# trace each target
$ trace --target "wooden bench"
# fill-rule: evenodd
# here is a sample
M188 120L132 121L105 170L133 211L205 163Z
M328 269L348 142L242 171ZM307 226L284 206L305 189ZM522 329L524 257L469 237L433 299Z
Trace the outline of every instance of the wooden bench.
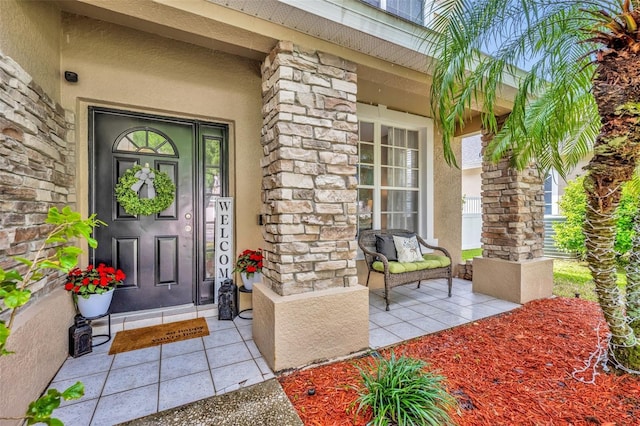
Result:
M384 275L386 310L389 311L389 291L395 287L416 282L419 289L422 280L444 278L448 279L448 296L451 297L452 285L452 260L448 251L441 247L431 245L419 236L407 230L397 229L383 229L381 230L369 230L361 231L358 239L358 243L364 254L368 272L366 285L368 286L371 272L380 273ZM422 247L443 253L443 255L429 254L423 254L424 261L416 262L405 262L389 261L385 255L376 251L376 236L397 236L407 238L415 235Z

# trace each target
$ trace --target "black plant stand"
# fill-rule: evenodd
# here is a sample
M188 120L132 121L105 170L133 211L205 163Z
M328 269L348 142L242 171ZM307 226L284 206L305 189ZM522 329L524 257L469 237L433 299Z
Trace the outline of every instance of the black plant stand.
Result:
M111 312L104 313L106 314L93 317L83 317L88 323L90 326L92 321L102 318L107 317L108 330L108 334L103 334L95 335L91 338L106 338L105 340L99 343L93 344L92 343L92 347L96 347L105 344L111 340Z
M246 309L239 311L238 316L239 318L248 320L252 320L253 319L252 315L251 317L243 317L242 314L246 312L252 312L252 308L248 308L250 309ZM243 293L247 293L251 294L253 290L247 289L244 285L239 288L239 292Z

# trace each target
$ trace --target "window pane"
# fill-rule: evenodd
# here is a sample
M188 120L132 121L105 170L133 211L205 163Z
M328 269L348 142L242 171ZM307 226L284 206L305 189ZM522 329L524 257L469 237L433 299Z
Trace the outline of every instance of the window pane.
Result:
M221 191L220 168L205 168L205 196L222 196ZM205 206L207 204L205 201Z
M407 147L413 149L418 149L419 145L419 136L418 131L408 131L407 134Z
M142 147L146 146L146 137L147 133L146 130L140 130L129 133L126 137L131 140L135 146L139 148Z
M404 166L408 168L412 168L417 169L419 166L419 160L418 151L411 150L407 150L406 152L405 150L405 156L404 158L405 162Z
M423 0L387 0L387 4L386 7L387 11L391 13L416 23L421 24L423 23Z
M365 143L359 143L359 162L362 164L373 164L374 160L374 145Z
M128 133L122 137L117 143L115 149L117 151L121 151L147 153L153 153L161 155L175 155L176 153L173 144L162 135L152 130L135 130Z
M393 145L397 147L406 147L406 131L407 130L394 128L393 131L394 136L393 141Z
M381 144L384 145L390 145L391 143L389 139L389 127L382 125L381 128Z
M360 122L359 130L360 130L359 140L365 142L374 142L374 125L373 123L365 122Z
M397 213L383 213L381 219L383 229L384 228L391 228L408 229L406 230L417 232L418 214L416 213L405 213L401 214Z
M207 223L216 221L215 220L215 202L217 198L218 197L205 197L205 220Z
M386 167L382 167L381 170L381 185L384 186L396 186L394 181L393 178L393 169Z
M394 176L395 186L407 187L407 173L411 171L407 170L401 169L395 169L394 172Z
M381 192L381 212L418 212L418 191L392 190L383 189Z
M372 221L373 195L373 189L358 189L358 231L369 229L373 228Z
M220 149L221 141L217 139L205 138L205 165L212 166L220 166L221 162L220 153Z
M216 278L215 277L215 253L216 252L207 250L206 252L205 250L205 278L210 279Z
M381 147L381 165L391 165L401 167L414 168L418 168L418 151L410 150L402 148L396 148L385 146Z
M373 166L360 166L359 169L359 183L360 185L364 185L373 186L374 184L374 170Z

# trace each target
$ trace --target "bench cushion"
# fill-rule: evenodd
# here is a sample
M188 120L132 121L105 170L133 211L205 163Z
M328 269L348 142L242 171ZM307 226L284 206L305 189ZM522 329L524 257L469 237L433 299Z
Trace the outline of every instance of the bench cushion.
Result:
M449 266L451 262L447 256L443 256L430 254L423 254L423 261L413 262L403 262L389 261L389 272L394 274L399 273L410 272L418 270L432 269ZM384 272L384 264L380 261L375 261L372 265L373 269L380 272Z

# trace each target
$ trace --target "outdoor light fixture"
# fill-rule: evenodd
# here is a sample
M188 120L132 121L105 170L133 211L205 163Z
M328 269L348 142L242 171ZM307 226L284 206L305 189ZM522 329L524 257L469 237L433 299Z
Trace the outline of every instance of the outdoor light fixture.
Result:
M222 282L218 292L218 320L233 320L238 313L237 290L236 286L231 279L227 279Z
M75 358L92 352L92 327L86 319L79 314L77 314L74 319L74 324L69 329L69 355Z
M65 70L64 75L65 80L71 83L77 83L78 81L78 74L74 72L70 71L66 71Z

